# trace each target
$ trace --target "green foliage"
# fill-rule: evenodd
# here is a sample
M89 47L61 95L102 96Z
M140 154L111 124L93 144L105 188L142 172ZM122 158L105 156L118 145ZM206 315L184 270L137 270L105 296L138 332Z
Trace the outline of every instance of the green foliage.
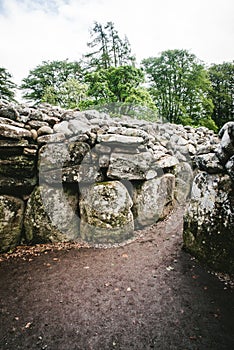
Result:
M135 59L131 52L130 44L127 38L121 39L117 31L114 26L114 22L108 22L105 26L95 21L94 26L90 32L91 37L92 41L87 44L92 51L83 56L86 61L86 65L88 70L98 70L102 68L106 69L112 66L116 67L124 65L134 65Z
M160 116L174 123L183 123L187 120L190 124L197 125L201 125L201 120L209 120L213 109L212 101L209 96L211 86L208 75L202 63L198 61L195 55L191 54L185 50L169 50L161 53L160 57L153 57L146 59L142 62L150 82L150 92L158 109Z
M56 92L53 86L49 86L45 88L44 94L41 100L41 102L46 102L52 105L56 105L59 101L59 105L63 108L68 109L73 109L79 107L80 102L88 98L86 94L88 86L84 83L81 83L75 79L73 78L68 79L68 80L61 84L60 88Z
M4 68L0 67L0 99L4 99L8 101L14 101L15 92L16 84L10 79L12 79L12 75Z
M64 85L67 81L71 79L75 79L81 82L82 76L82 70L79 62L68 62L68 59L63 61L44 62L31 71L27 77L23 79L23 82L20 88L25 91L23 95L25 99L39 103L42 101L45 101L54 104L58 104L63 105L64 101L64 97L61 93L61 89L64 89Z
M212 91L211 89L210 95L213 101L214 105L214 109L212 114L212 118L220 129L223 125L223 124L229 121L234 120L234 100L233 102L234 96L234 61L229 63L227 62L220 64L216 64L211 66L208 71L212 86Z
M92 107L101 111L109 113L113 116L118 116L122 114L134 116L138 118L144 118L155 120L156 118L156 108L149 91L145 88L141 87L141 85L144 81L144 74L142 70L131 66L121 66L117 67L112 67L105 69L100 69L86 75L85 80L88 86L87 94L90 96L90 100L83 101L79 106L80 108L85 109Z
M122 66L118 67L111 67L107 69L100 69L94 72L86 74L85 80L89 87L88 88L87 94L94 100L96 104L100 104L114 102L120 102L137 103L141 105L148 105L153 107L153 102L148 91L139 85L144 82L144 75L142 70L131 66Z

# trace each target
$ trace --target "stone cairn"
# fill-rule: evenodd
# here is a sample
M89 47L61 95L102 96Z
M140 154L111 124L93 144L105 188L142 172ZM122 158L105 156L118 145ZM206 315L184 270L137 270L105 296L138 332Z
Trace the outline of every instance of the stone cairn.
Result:
M109 244L118 243L134 236L134 230L154 223L164 218L177 203L184 204L190 199L192 182L195 174L194 187L198 182L199 176L205 178L212 183L215 177L219 191L216 197L229 196L229 190L222 186L223 180L230 184L233 177L233 150L226 140L228 135L233 138L233 124L224 127L220 132L220 137L205 127L195 128L167 123L155 123L124 116L120 118L112 118L107 114L94 110L84 111L64 110L44 103L36 107L25 105L0 102L0 252L6 252L14 249L17 245L74 241L83 241L95 244ZM192 242L193 228L192 220L197 218L190 204L185 226L185 246L192 251ZM197 200L197 192L192 188L192 204ZM202 186L210 186L202 182Z

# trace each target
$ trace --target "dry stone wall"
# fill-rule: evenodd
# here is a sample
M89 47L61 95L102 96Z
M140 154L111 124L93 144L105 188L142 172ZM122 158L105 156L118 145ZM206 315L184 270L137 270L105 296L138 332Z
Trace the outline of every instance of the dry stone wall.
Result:
M169 123L154 123L123 116L119 118L112 118L107 114L93 110L80 112L62 109L45 104L34 107L26 105L17 105L0 102L0 252L6 252L21 244L31 244L52 242L81 240L96 243L110 244L123 241L134 235L134 230L156 222L164 218L177 203L183 204L189 199L194 175L201 170L206 173L208 178L214 174L231 180L233 176L233 152L226 140L226 129L221 131L220 137L206 128L201 127L195 129L189 126L174 125ZM185 230L191 230L189 222ZM191 213L192 219L197 216Z

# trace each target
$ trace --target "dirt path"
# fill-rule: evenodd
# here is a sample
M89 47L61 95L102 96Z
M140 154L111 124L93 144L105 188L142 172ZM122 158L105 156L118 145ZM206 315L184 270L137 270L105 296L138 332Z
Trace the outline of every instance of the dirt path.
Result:
M63 350L88 350L137 349L142 350L153 349L166 350L170 349L229 350L234 349L234 290L209 273L181 249L182 212L179 208L165 221L144 230L143 235L128 245L111 249L75 248L45 251L38 252L34 250L34 254L4 259L0 263L0 350L30 349Z

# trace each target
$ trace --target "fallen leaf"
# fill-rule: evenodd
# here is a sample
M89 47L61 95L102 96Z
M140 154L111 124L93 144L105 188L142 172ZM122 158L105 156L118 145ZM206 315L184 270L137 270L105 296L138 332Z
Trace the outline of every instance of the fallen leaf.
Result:
M173 268L175 267L170 266L166 267L167 272L168 271L171 271L175 269Z
M190 340L196 340L198 338L195 336L190 336L190 338L189 336Z
M30 327L32 323L30 322L29 322L25 325L24 329L25 327L26 329L30 328Z

